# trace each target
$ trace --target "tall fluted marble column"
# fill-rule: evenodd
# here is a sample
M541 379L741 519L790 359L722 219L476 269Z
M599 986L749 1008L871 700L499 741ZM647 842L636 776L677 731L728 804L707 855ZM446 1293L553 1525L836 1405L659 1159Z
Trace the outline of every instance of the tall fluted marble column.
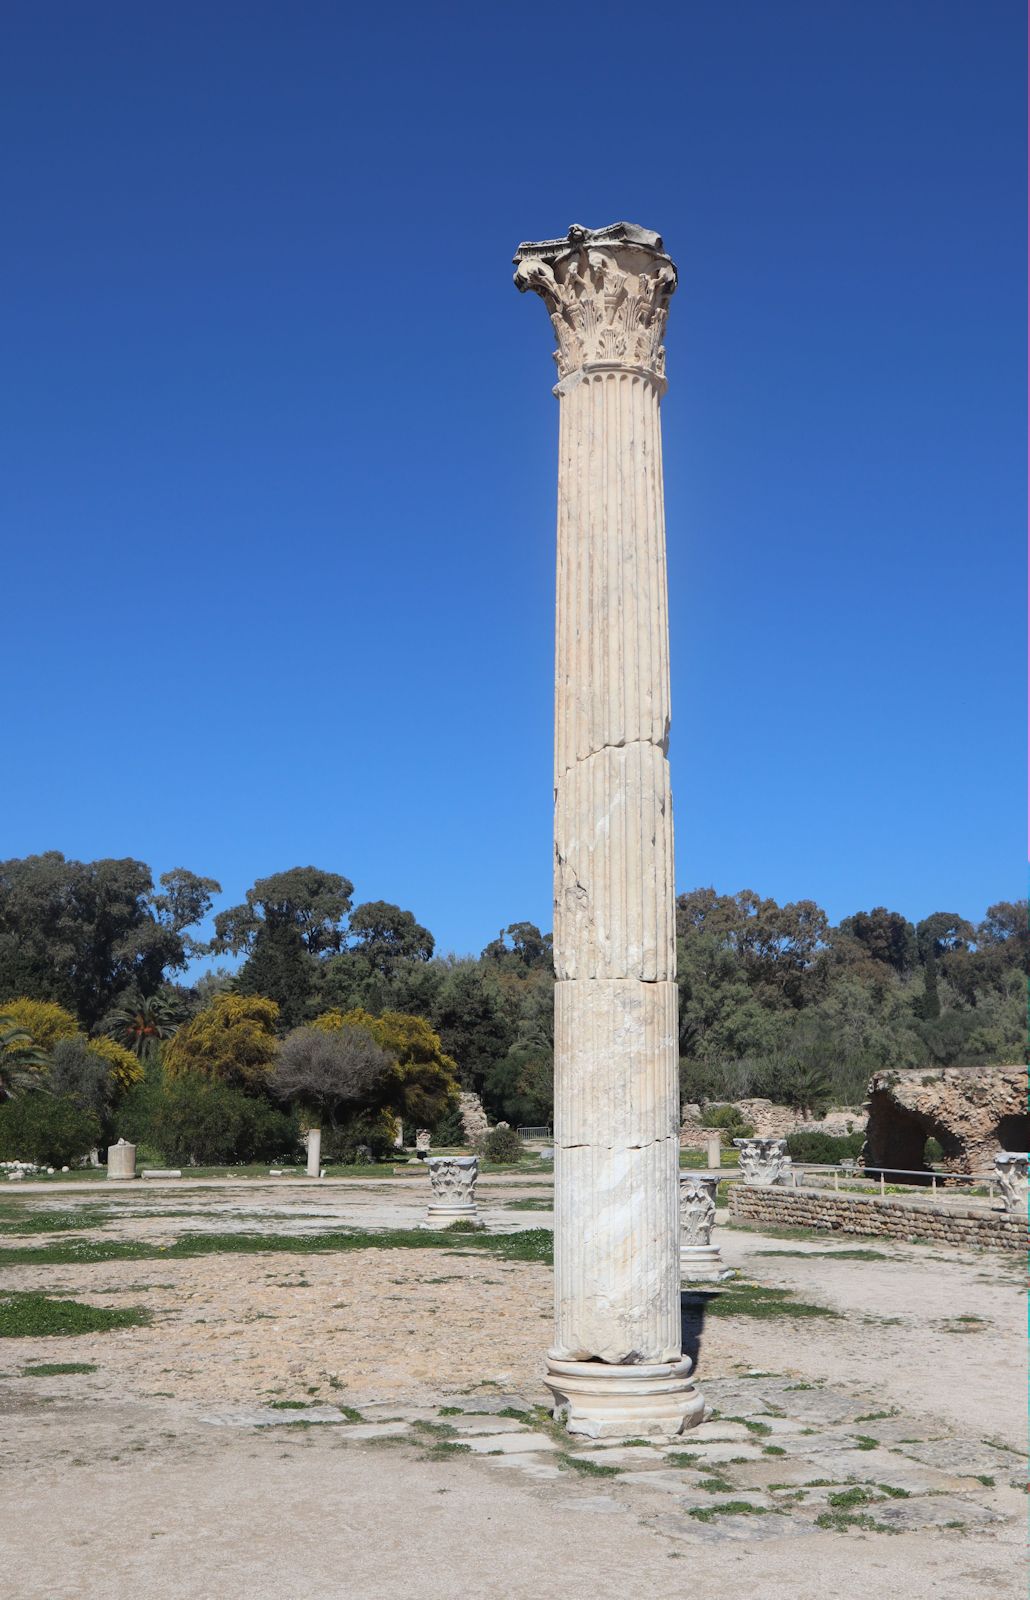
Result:
M519 246L515 284L543 298L556 333L560 404L555 705L555 1341L548 1358L548 1384L571 1431L600 1436L676 1433L700 1419L704 1401L689 1382L690 1361L682 1355L679 1269L677 1019L672 811L667 752L670 717L665 543L659 402L665 388L663 334L677 273L657 234L629 223L594 231L574 226L566 239Z

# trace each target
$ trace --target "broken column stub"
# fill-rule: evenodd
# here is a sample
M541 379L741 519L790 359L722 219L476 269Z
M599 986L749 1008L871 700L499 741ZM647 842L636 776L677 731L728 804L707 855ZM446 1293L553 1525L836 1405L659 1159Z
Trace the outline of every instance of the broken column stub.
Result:
M136 1146L120 1138L117 1143L108 1147L107 1156L107 1176L109 1180L133 1180L136 1176L135 1164L136 1158Z
M665 388L663 334L677 272L657 234L629 223L596 230L573 227L565 239L520 245L514 282L544 299L557 337L559 437L556 627L554 871L555 1049L555 1331L547 1382L571 1431L595 1436L678 1433L700 1418L704 1403L689 1382L691 1364L682 1355L679 1285L677 1014L672 813L667 750L670 720L665 545L659 403Z

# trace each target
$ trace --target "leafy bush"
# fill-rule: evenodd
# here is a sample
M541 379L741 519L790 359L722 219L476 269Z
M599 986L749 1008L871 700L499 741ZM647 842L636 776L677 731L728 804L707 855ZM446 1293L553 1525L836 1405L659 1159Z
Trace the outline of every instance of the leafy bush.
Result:
M459 1147L466 1144L464 1128L458 1104L454 1103L448 1105L446 1112L435 1124L432 1129L433 1146L442 1148Z
M115 1085L120 1089L125 1090L142 1080L144 1072L143 1066L135 1054L107 1035L89 1039L87 1047L92 1056L104 1062Z
M787 1136L788 1150L793 1160L802 1163L835 1164L845 1159L856 1159L863 1148L864 1134L856 1133L838 1137L817 1131L810 1132L800 1131Z
M518 1163L524 1154L524 1147L516 1132L507 1124L502 1122L497 1124L488 1134L484 1146L484 1153L487 1160L496 1163Z
M323 1126L321 1152L323 1161L350 1165L366 1162L369 1156L374 1161L389 1160L395 1153L396 1122L389 1110L365 1110L334 1127Z
M68 1094L52 1095L39 1090L30 1090L0 1106L0 1160L29 1160L44 1166L70 1165L85 1155L100 1142L101 1130L97 1116L80 1105Z
M293 1159L300 1135L295 1118L273 1108L266 1100L222 1084L208 1082L195 1076L185 1076L168 1081L150 1102L150 1126L142 1130L142 1142L160 1150L172 1165Z
M732 1149L733 1139L752 1137L755 1132L753 1125L747 1122L737 1106L730 1104L707 1106L702 1114L702 1125L720 1132L722 1147Z

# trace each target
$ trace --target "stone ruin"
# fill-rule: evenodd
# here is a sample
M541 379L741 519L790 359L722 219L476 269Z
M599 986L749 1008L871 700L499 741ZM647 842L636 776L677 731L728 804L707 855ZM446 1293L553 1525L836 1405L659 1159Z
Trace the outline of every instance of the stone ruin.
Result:
M462 1126L464 1142L474 1151L479 1152L483 1150L489 1129L488 1119L479 1095L473 1092L462 1092L459 1099L459 1114Z
M942 1147L944 1171L963 1175L991 1173L997 1155L1006 1152L1026 1152L1030 1147L1030 1117L1027 1113L1027 1076L1023 1065L989 1067L955 1067L939 1069L911 1069L878 1072L870 1079L866 1141L862 1159L868 1172L909 1171L915 1173L931 1171L925 1156L925 1143L932 1135Z
M837 1108L829 1110L821 1119L805 1118L794 1108L767 1099L758 1097L730 1102L712 1102L708 1109L732 1103L740 1113L742 1120L754 1128L756 1138L786 1138L796 1132L818 1132L837 1137L865 1130L867 1119L865 1111L859 1108ZM704 1149L713 1130L702 1123L702 1107L689 1103L683 1106L680 1133L680 1144L682 1148Z

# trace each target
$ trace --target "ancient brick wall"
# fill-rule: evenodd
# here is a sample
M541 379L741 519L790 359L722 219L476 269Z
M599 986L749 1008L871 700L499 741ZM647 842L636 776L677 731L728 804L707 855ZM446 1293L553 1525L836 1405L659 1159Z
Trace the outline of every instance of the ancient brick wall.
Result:
M729 1187L729 1211L733 1220L768 1226L810 1228L833 1233L934 1242L991 1249L1027 1251L1027 1220L984 1205L940 1203L889 1196L869 1196L806 1188L784 1189L734 1183Z

